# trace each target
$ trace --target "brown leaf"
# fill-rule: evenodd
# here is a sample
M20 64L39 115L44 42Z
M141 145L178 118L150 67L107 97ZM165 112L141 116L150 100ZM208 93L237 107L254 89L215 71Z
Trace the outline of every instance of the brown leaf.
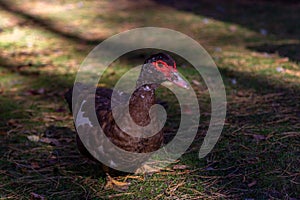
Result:
M40 138L38 137L40 136L34 135L30 135L26 137L28 138L27 139L33 142L38 142Z

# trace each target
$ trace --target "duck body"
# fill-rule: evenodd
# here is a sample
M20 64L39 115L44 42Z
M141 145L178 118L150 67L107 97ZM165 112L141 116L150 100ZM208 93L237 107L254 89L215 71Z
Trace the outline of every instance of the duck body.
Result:
M163 81L169 81L183 88L188 88L187 83L181 78L176 69L176 63L168 54L160 53L152 56L145 61L136 84L136 87L132 95L119 91L114 91L108 88L97 87L95 92L94 88L81 83L77 83L65 94L65 98L69 106L71 113L73 110L78 113L73 113L76 132L77 145L80 152L92 160L99 162L95 157L97 151L101 152L101 156L108 160L109 167L102 164L104 172L106 172L110 182L114 181L109 175L111 168L117 169L116 158L120 161L125 168L121 171L128 171L137 170L150 157L149 153L154 152L162 146L163 140L163 131L159 128L160 118L155 114L151 115L150 110L153 105L157 103L155 97L155 91ZM140 155L138 160L134 154L127 157L114 152L112 149L111 144L103 139L103 136L99 136L99 131L94 127L99 124L106 138L114 145L127 152L138 153ZM129 108L130 119L139 127L147 127L151 122L151 127L158 131L154 134L148 135L139 129L135 129L128 120L128 117L123 117L123 111ZM96 113L98 124L92 124L88 117L88 112L92 111L93 109ZM120 128L113 115L113 110L117 107L119 111L117 118L121 120L123 128ZM74 89L78 95L76 101L73 101L72 97L74 92ZM87 147L97 147L96 151L92 149L87 150ZM93 102L94 100L95 104L91 105L86 102ZM82 134L84 134L84 142L82 142ZM78 102L78 105L72 105L72 103Z
M140 153L147 153L155 151L160 148L163 142L163 130L150 137L140 137L143 133L136 133L137 137L134 137L125 132L117 125L112 112L112 96L114 91L108 88L98 87L95 94L89 90L88 86L78 83L74 88L80 89L82 93L81 94L85 99L90 98L95 99L95 109L99 124L105 134L113 144L126 151ZM129 109L131 117L136 124L140 126L147 126L150 122L149 109L156 103L155 98L155 88L151 85L144 85L134 91L130 99L129 106ZM114 105L121 106L128 106L126 103L126 99L128 99L129 94L121 92L117 92L113 99ZM76 138L79 151L83 154L94 160L94 158L85 147L78 134L77 134ZM88 133L90 127L85 125L89 122L79 122L78 113L75 122L76 129L81 128L85 128ZM65 98L72 112L72 97L73 87L65 94ZM89 110L83 102L80 111L85 113L85 110ZM155 118L151 120L156 120Z

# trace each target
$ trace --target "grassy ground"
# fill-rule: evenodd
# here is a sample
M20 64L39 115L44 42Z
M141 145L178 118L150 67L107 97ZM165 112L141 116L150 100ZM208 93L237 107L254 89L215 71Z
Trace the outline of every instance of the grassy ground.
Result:
M299 35L300 5L292 3L271 3L267 1L232 1L225 3L218 1L182 1L182 3L172 1L144 1L137 3L128 0L106 1L83 1L67 0L41 1L0 0L0 174L0 199L100 199L104 198L137 199L293 199L300 199L300 173L299 169L300 141L300 84L300 46ZM208 91L193 69L187 66L182 71L190 81L199 80L201 86L195 81L193 87L197 93L203 117L200 123L198 136L188 152L176 163L161 173L143 176L141 180L130 180L132 186L125 192L107 191L103 189L104 178L99 167L82 157L77 151L72 120L62 96L66 89L73 84L76 71L86 55L93 47L108 37L121 31L140 26L159 26L171 28L187 34L201 43L212 56L219 68L226 87L228 106L226 122L221 138L213 151L205 159L199 160L197 154L208 125L210 113ZM146 55L138 52L134 55L116 61L105 76L104 82L108 88L133 64L130 60L134 60L135 64L141 62ZM173 108L178 106L174 100L166 95L167 91L161 90L159 94L161 98L170 102L170 111L175 120L167 126L168 133L174 133L179 117Z

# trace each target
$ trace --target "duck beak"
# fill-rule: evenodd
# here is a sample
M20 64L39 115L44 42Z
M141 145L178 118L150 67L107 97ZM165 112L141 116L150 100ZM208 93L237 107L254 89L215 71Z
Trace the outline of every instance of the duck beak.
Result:
M178 86L183 88L188 89L190 88L187 82L180 76L178 72L172 72L170 78L168 78L169 81Z

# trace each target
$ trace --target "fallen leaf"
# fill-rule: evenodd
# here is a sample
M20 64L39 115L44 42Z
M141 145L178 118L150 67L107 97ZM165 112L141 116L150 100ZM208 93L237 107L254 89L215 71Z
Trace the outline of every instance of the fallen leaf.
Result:
M27 139L33 142L38 142L40 138L38 137L40 136L34 135L30 135L26 137L28 138Z

